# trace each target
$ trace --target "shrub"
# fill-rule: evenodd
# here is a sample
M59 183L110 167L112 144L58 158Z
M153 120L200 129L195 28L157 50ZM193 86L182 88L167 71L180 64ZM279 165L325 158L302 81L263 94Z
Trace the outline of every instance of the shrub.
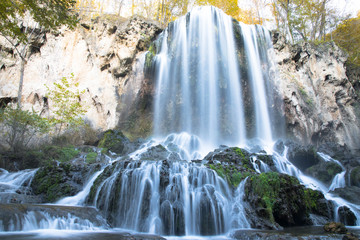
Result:
M14 108L8 107L0 112L0 121L2 124L1 132L4 140L9 146L12 151L17 151L25 149L33 138L38 135L46 134L49 130L49 122L45 119L39 116L36 112L32 111L23 110L20 108Z

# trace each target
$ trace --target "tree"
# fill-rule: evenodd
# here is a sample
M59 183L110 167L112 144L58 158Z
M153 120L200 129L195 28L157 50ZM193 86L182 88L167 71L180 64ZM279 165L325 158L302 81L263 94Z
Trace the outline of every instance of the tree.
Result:
M335 10L330 7L330 0L273 0L272 4L272 8L278 30L289 39L293 42L301 40L306 41L312 41L324 39L327 31L335 25L339 23L339 20L343 20Z
M64 24L73 27L77 23L76 18L69 10L76 4L73 0L22 0L1 0L0 5L0 35L4 37L12 46L15 50L20 61L20 77L17 103L19 108L21 108L21 102L25 65L29 56L30 56L29 47L44 33L44 29L56 30L60 26ZM31 24L33 20L36 24Z
M337 28L331 33L327 35L327 40L332 40L340 47L346 51L349 55L348 61L360 68L360 11L357 17L346 20L339 24Z
M55 124L57 131L56 130L58 136L63 129L64 126L80 126L83 122L82 116L87 112L86 108L81 102L81 96L86 90L81 91L77 89L79 84L75 82L74 74L72 73L70 77L70 82L65 76L59 82L55 82L53 88L49 88L46 84L47 91L46 95L50 101L51 106L54 116L50 120L51 123Z
M214 6L222 10L227 14L239 21L249 24L262 24L263 20L260 16L256 16L256 13L254 9L242 10L238 5L238 1L236 0L196 0L195 4L200 6L209 5Z

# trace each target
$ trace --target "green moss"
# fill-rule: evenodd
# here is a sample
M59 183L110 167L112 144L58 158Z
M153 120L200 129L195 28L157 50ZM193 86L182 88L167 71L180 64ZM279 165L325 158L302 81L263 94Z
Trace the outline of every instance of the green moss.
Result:
M260 205L266 209L269 217L272 222L275 222L273 215L273 208L276 201L282 188L290 184L293 185L299 185L299 181L295 178L290 176L281 174L274 172L269 172L265 173L262 173L258 175L252 175L250 179L251 182L252 192L256 195L261 199ZM249 194L248 192L245 194Z
M241 148L235 147L233 148L236 154L240 156L243 167L244 167L249 170L253 170L252 163L250 162L250 158L249 154L245 153L244 152Z
M104 134L98 145L99 148L105 148L109 150L110 151L117 153L123 153L123 152L125 149L125 143L129 141L121 131L117 130L107 130Z
M42 150L47 157L48 155L49 160L56 160L60 162L67 162L72 160L78 156L80 152L80 151L75 148L74 146L60 147L52 145L46 147Z
M351 171L350 178L351 185L352 185L360 187L360 166L359 166L355 168Z
M95 163L98 155L99 154L95 152L91 152L87 154L86 157L86 161L88 164L92 164Z
M102 182L106 179L111 176L115 168L117 163L115 163L105 168L103 172L97 177L92 186L90 190L89 194L87 198L87 203L92 204L95 198L98 188Z
M148 52L145 57L145 67L146 69L150 69L152 65L153 59L156 54L156 47L155 43L151 43L149 47Z
M224 170L221 164L215 164L217 165L209 164L210 169L214 170L220 177L226 179L226 174L225 176Z
M318 208L318 200L322 198L321 193L317 191L310 189L304 189L304 197L305 203L307 210L312 212L314 210Z
M66 183L67 175L70 171L71 165L66 163L61 163L58 167L55 162L52 164L50 163L45 167L40 168L35 175L31 185L34 192L34 194L43 194L46 202L53 202L65 196L71 195L75 191L70 185Z
M237 187L246 177L251 175L252 174L254 173L250 172L242 172L236 169L233 165L209 164L209 168L215 171L221 178L225 179L228 183L234 187Z

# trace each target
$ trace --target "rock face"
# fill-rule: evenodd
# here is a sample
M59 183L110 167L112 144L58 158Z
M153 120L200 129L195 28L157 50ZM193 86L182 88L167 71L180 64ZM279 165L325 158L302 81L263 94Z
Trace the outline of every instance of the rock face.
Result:
M143 74L137 74L137 63L144 61L145 57L144 53L147 49L149 44L157 35L161 29L154 24L135 16L128 20L114 19L96 19L89 22L82 22L74 31L64 28L55 33L43 32L40 37L41 43L32 44L31 48L37 51L29 51L30 56L25 67L23 95L22 100L24 107L28 109L34 108L46 116L51 110L51 102L45 97L46 91L45 83L51 88L54 83L64 77L69 77L70 73L74 73L75 79L79 84L79 89L87 91L81 97L81 102L88 106L88 111L85 116L87 121L95 128L106 129L116 127L120 121L126 120L128 108L132 106L142 87ZM16 100L19 78L20 63L9 43L1 36L0 41L0 47L3 57L0 62L0 106Z
M343 145L345 144L353 149L358 147L360 142L359 133L359 117L356 111L356 95L350 79L348 77L356 77L356 74L351 74L346 72L345 63L347 56L334 43L326 43L318 46L308 43L293 46L286 44L284 39L276 33L272 33L276 59L280 76L277 86L284 100L284 112L286 120L286 127L288 136L305 144L321 144L327 142L333 142Z

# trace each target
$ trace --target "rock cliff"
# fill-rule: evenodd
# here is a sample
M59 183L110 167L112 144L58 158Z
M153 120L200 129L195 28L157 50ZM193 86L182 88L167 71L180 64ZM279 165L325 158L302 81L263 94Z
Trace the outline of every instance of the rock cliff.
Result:
M279 75L277 82L278 89L283 97L284 103L284 113L286 121L287 136L306 144L311 144L320 145L331 142L347 146L352 149L358 149L360 145L359 130L359 121L358 100L352 82L356 82L356 69L347 69L345 65L348 56L333 43L324 43L317 46L310 43L304 43L296 45L287 44L285 40L278 33L273 33L273 39L276 63L278 67Z
M41 32L37 42L32 42L28 52L29 59L25 67L23 95L22 101L25 108L29 109L33 108L46 114L51 113L51 101L48 102L45 96L46 92L45 84L51 88L52 83L69 76L73 72L80 89L87 91L81 96L81 100L88 108L85 118L94 128L107 129L116 127L126 114L127 106L131 106L141 88L143 78L137 74L137 68L143 64L137 64L145 59L144 53L147 49L149 44L161 30L156 24L136 16L127 20L104 17L89 21L84 21L74 30L63 28L56 32ZM20 65L15 53L11 46L4 38L0 38L0 46L2 58L0 62L0 100L3 105L16 100L20 71Z

